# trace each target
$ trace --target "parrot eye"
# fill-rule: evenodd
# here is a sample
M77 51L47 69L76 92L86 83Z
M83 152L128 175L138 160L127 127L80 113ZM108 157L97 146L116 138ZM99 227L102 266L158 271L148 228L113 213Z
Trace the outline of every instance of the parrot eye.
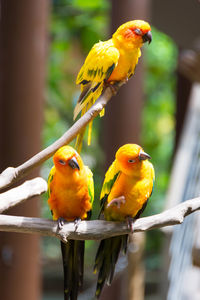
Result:
M133 30L135 31L134 32L138 35L142 35L142 31L138 28L137 28Z
M131 159L129 159L128 162L131 163L135 163L135 160Z
M59 162L61 165L65 165L66 163L66 162L60 159Z

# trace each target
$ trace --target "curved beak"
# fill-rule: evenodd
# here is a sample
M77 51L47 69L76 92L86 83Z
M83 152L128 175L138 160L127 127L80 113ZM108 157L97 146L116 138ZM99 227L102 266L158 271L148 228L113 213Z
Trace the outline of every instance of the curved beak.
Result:
M151 159L150 155L142 151L140 151L139 158L140 162L141 161L148 159Z
M73 169L77 169L80 170L80 168L76 158L74 157L68 161L69 166Z
M147 42L150 44L152 40L152 35L151 31L148 31L147 33L142 36L143 41L144 43Z

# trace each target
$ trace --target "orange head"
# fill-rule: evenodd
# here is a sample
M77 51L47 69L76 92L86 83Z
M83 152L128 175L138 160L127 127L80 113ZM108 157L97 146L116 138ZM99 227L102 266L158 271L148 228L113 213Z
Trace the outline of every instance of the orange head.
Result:
M135 21L130 21L125 23L121 25L113 35L113 41L124 45L122 46L126 48L140 47L143 45L142 44L148 41L150 43L152 40L151 29L150 25L146 22L141 20L133 20Z
M121 147L120 147L116 153L116 158L119 169L124 173L128 175L132 175L136 174L137 177L137 172L139 172L142 166L144 160L151 159L151 157L146 153L144 151L141 146L140 146L136 144L126 144Z
M76 150L69 146L63 146L54 154L53 159L53 160L56 170L57 171L61 174L65 176L69 176L73 174L74 172L78 172L82 168L83 164L82 160L80 156L76 151Z

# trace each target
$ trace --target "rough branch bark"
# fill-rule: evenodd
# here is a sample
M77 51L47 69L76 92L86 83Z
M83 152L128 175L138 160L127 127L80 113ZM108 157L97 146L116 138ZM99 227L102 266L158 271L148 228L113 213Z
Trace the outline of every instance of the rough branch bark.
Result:
M66 132L56 141L51 145L37 154L21 165L15 168L14 167L10 167L3 171L0 175L0 190L4 188L8 187L26 175L35 167L36 167L52 156L60 147L71 142L75 138L79 131L83 128L93 119L97 116L106 105L111 98L116 92L124 82L122 82L115 86L115 90L108 86L105 90L103 94L87 112L84 116L77 120L71 128Z
M41 195L43 193L47 191L47 185L46 181L42 178L38 177L31 180L29 180L25 182L21 185L8 191L4 193L0 194L0 213L9 209L15 206L20 203L24 202L26 200L35 196Z
M68 239L83 240L99 240L113 236L115 236L130 233L129 229L127 227L126 223L116 222L109 222L100 220L90 221L82 221L75 232L74 229L74 223L70 222L66 223L61 229L58 229L57 222L49 220L37 218L18 217L12 216L0 215L0 231L14 232L23 233L37 233L42 235L53 236L65 241ZM189 200L159 214L147 217L141 218L135 221L134 226L134 230L135 232L151 230L152 229L179 224L181 224L186 216L200 209L200 197Z

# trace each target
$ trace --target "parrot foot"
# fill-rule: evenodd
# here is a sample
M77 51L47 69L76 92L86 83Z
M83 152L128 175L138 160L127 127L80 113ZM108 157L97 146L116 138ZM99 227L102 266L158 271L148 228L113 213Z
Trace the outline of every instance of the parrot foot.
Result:
M81 221L81 218L77 218L74 220L75 232L76 232Z
M107 204L107 207L114 205L116 205L118 209L119 208L120 208L122 204L125 204L125 197L124 196L120 196L122 197L114 198L113 200Z
M125 84L128 82L129 78L127 77L121 81L124 85Z
M133 217L129 216L127 216L126 219L127 226L128 228L131 232L132 234L134 232L133 223L134 225L135 219Z
M117 94L119 88L116 84L115 86L115 82L105 82L105 87L110 87L112 94L115 95Z
M59 217L57 221L58 225L58 229L60 230L62 228L66 221L63 217L60 217L60 219Z

